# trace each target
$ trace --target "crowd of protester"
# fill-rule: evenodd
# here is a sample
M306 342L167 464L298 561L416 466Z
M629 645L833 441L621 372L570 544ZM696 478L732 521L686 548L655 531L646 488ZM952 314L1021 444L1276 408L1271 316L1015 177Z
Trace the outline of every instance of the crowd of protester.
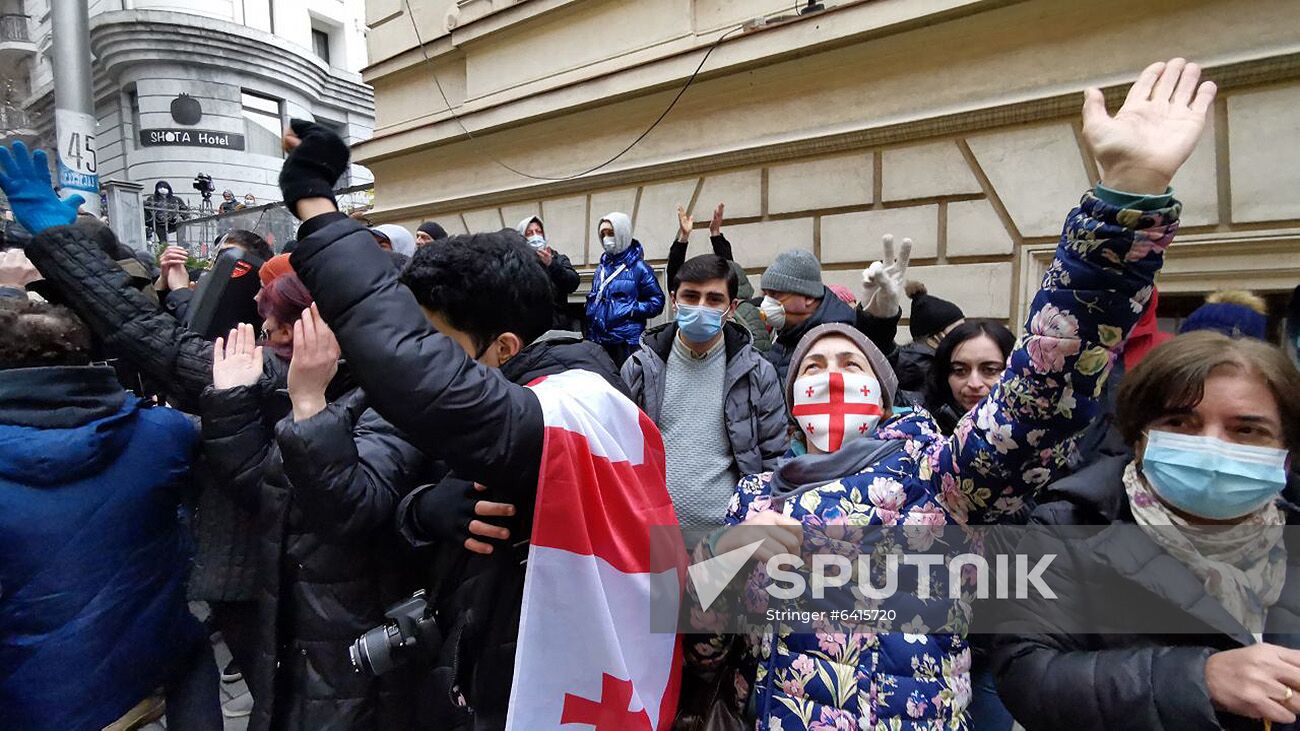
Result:
M1284 728L1300 714L1300 592L1286 590L1300 567L1280 528L1300 521L1288 455L1300 447L1300 387L1294 298L1280 347L1270 342L1268 303L1249 292L1216 292L1171 335L1158 331L1156 280L1182 211L1169 184L1200 138L1216 87L1179 58L1145 68L1113 117L1097 89L1086 93L1081 133L1103 176L1066 217L1060 244L1018 336L1001 321L967 318L959 306L908 277L912 240L887 237L857 292L826 285L819 260L804 246L781 251L753 285L723 231L725 205L716 206L708 226L712 252L688 256L696 221L681 208L662 286L626 213L610 212L593 221L601 256L582 309L569 306L581 277L536 215L502 231L449 236L439 224L365 226L337 210L331 191L350 160L347 146L325 127L294 120L280 182L285 204L303 221L295 245L280 255L252 231L227 232L216 249L257 270L256 317L209 338L192 326L205 286L194 289L185 248L167 248L156 263L124 249L105 226L54 195L44 152L0 148L0 184L31 239L0 258L0 728L100 730L152 695L164 697L169 729L222 729L219 682L244 676L252 702L223 709L255 729L754 728L773 730L954 729ZM914 623L861 634L769 628L758 635L718 634L709 614L741 610L722 600L692 618L661 694L622 698L645 722L574 712L535 727L520 718L536 675L520 674L536 535L555 514L539 493L576 483L589 492L564 510L600 513L600 505L670 502L678 525L708 534L683 550L700 562L743 547L763 529L757 560L800 549L800 526L1131 525L1140 531L1065 544L1067 555L1112 555L1110 565L1072 561L1078 582L1108 581L1161 598L1163 612L1203 619L1201 634L1131 633L1123 623L1081 634L1070 617L1100 610L1067 603L1015 608L992 636ZM352 644L415 593L429 608L417 652L389 673L358 673ZM649 628L627 625L603 642L634 650ZM171 226L170 189L158 188L155 229ZM848 395L858 408L836 416L809 407ZM219 631L234 660L219 671L208 638ZM574 451L557 424L581 423L587 451ZM646 466L619 474L618 453L642 452ZM1196 538L1206 525L1234 528L1216 539ZM649 599L639 595L601 598L609 607ZM896 346L905 303L910 341ZM189 602L210 609L206 631ZM668 305L671 320L648 329Z

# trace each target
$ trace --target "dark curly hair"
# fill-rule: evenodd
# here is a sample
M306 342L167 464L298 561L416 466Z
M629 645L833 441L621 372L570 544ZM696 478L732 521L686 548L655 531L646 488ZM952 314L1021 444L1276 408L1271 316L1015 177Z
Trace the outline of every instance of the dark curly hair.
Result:
M0 369L58 366L79 366L89 364L91 357L91 338L88 328L70 309L60 306L14 298L0 300Z
M443 316L453 327L468 334L481 354L501 334L512 331L527 346L551 328L553 290L548 276L539 259L519 233L510 228L496 232L453 236L442 241L440 246L419 247L400 277L422 306Z

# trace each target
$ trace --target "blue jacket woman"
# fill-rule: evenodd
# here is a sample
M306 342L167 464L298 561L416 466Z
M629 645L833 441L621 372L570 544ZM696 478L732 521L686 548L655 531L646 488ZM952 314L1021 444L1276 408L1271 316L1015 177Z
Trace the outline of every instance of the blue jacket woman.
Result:
M624 358L615 358L620 363L638 345L647 321L662 312L666 300L654 271L644 260L643 247L632 236L631 222L626 214L614 212L607 215L598 224L604 253L594 277L592 289L587 296L586 313L590 340L608 348L622 346Z

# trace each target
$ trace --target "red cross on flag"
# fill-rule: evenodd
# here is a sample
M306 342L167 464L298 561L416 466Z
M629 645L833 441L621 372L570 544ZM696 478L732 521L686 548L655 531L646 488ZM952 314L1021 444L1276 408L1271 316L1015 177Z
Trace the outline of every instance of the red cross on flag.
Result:
M875 378L867 374L843 372L825 372L800 378L793 385L793 405L791 412L810 443L825 452L836 452L846 440L870 434L882 416L881 386Z
M529 385L542 405L545 433L532 536L528 555L513 679L506 731L667 731L675 716L680 678L681 654L677 635L652 630L652 602L666 602L669 616L676 617L687 559L679 538L669 551L652 551L653 527L678 525L666 484L664 445L656 425L634 404L595 373L574 370L547 377Z

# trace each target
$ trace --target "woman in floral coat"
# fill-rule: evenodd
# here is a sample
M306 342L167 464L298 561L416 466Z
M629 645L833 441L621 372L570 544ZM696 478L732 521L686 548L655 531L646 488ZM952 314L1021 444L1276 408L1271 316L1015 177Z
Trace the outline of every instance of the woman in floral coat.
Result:
M1100 90L1088 90L1083 111L1085 140L1104 173L1101 182L1067 218L1056 256L1034 301L1025 330L997 387L958 424L953 437L943 437L930 415L920 410L895 418L860 416L836 429L801 409L802 403L827 402L826 394L862 393L880 414L891 414L895 377L878 350L847 328L823 327L806 335L794 357L786 393L804 440L776 472L742 478L727 523L748 526L786 526L755 554L760 562L777 552L799 550L789 527L927 525L936 540L946 525L996 524L1019 511L1026 497L1049 481L1066 463L1076 438L1100 410L1098 400L1113 361L1152 292L1154 277L1177 227L1179 210L1167 185L1197 143L1216 90L1212 82L1199 85L1199 67L1176 59L1148 67L1137 80L1118 114L1108 115ZM969 729L970 651L965 635L969 617L914 597L914 607L899 611L891 632L847 634L817 623L801 634L782 624L764 634L754 650L758 667L753 688L759 730ZM697 561L751 544L752 534L726 527L697 547ZM689 646L688 659L705 666L721 664L721 637ZM698 617L703 629L729 608L720 601ZM761 609L762 591L747 591L745 609Z

